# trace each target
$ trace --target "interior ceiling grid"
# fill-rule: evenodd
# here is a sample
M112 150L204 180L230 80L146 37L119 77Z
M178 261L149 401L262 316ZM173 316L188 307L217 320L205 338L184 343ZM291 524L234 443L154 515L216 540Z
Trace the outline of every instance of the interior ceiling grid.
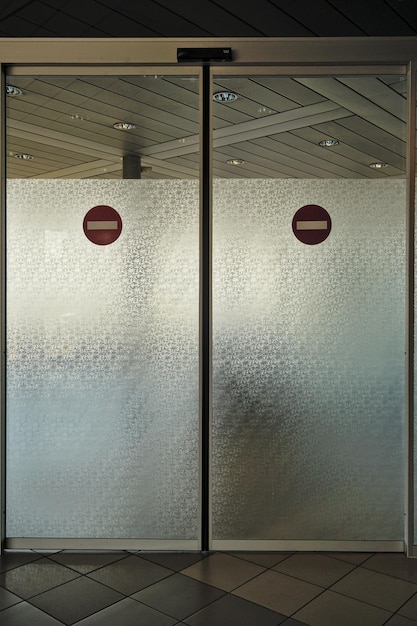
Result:
M257 76L250 78L217 78L216 89L236 89L241 97L233 106L215 105L215 139L214 172L223 177L272 176L386 177L404 174L404 121L398 118L397 100L405 83L375 78L368 92L356 87L353 78L333 79L312 85L311 80ZM10 176L35 177L56 176L58 171L69 176L122 177L122 156L131 153L141 154L144 164L153 169L145 173L150 177L198 176L198 112L195 106L198 83L171 76L145 86L141 77L109 80L98 77L81 80L72 77L62 89L49 78L31 79L20 78L26 101L9 103L10 119L8 141ZM0 36L11 37L132 37L355 36L404 36L417 34L417 9L415 0L303 0L258 0L255 5L251 0L200 0L198 6L191 0L143 0L138 4L108 0L10 0L0 8ZM255 109L264 107L276 115L321 102L332 102L340 108L338 115L312 118L306 123L290 123L251 134L239 133L245 122L262 118ZM138 123L130 136L115 133L112 122L130 118ZM326 152L318 147L318 141L327 135L340 139L337 152ZM388 161L391 171L370 171L370 161ZM36 153L36 159L20 162L12 158L14 153ZM69 117L71 110L86 118L82 128ZM245 158L241 169L228 165L225 161L231 158ZM223 135L232 124L236 133L228 139ZM55 137L62 132L63 140L60 145ZM28 132L28 123L34 125L34 132Z
M141 154L144 166L153 167L148 176L198 176L198 103L196 85L189 79L181 82L181 78L115 77L49 77L21 78L22 97L8 98L8 128L9 176L38 177L84 164L84 168L66 170L68 176L90 176L93 169L96 176L122 176L122 157L126 154ZM385 177L387 173L368 170L369 163L382 155L391 165L390 175L398 175L404 172L404 121L398 113L398 99L405 100L400 90L377 78L285 78L281 79L240 77L235 80L239 97L235 104L214 104L214 124L215 172L222 176L363 177ZM330 153L318 147L319 139L327 134L343 139L337 152ZM132 120L137 128L125 135L112 129L113 123L122 120ZM36 153L36 159L15 165L14 153ZM234 87L234 78L216 80L216 89ZM225 162L233 157L246 160L240 171ZM101 158L106 161L101 171L96 164ZM84 120L71 119L71 115L81 113ZM168 169L163 161L179 166ZM364 80L372 82L369 88Z

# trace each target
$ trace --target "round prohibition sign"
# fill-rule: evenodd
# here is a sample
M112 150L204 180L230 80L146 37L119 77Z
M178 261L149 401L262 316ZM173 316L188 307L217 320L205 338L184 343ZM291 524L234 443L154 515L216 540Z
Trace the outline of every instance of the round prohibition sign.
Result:
M303 243L309 245L315 245L324 241L330 234L332 226L331 216L322 206L312 204L301 207L295 214L292 221L292 229L297 239Z
M86 236L91 242L97 245L107 245L112 243L117 240L121 233L122 229L122 220L118 212L112 207L105 205L97 205L88 211L84 218L83 225L83 229Z

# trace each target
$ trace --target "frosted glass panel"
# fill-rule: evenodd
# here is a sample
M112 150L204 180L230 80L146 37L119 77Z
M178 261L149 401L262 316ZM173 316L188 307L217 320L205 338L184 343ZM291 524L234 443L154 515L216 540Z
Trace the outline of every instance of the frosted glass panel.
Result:
M198 381L199 198L197 181L143 181L36 180L8 182L8 316L7 535L23 537L100 537L198 539L199 428ZM93 245L83 233L83 219L88 210L98 204L110 205L120 213L124 227L118 240L109 246Z
M213 330L213 444L212 485L213 539L396 540L403 539L404 483L403 425L404 421L405 181L355 180L237 180L216 182L214 189ZM304 245L294 236L291 225L295 212L305 204L319 204L329 212L333 226L329 237L319 245Z

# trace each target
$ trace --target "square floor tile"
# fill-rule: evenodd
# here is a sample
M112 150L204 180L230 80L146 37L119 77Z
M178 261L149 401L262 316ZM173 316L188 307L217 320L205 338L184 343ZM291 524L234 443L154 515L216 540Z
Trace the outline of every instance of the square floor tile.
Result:
M235 590L233 594L265 607L283 614L289 616L323 591L321 587L293 578L272 570L269 570Z
M50 556L49 558L56 562L83 574L86 574L107 565L127 557L129 553L123 552L111 552L103 553L81 552L75 552L65 551Z
M378 553L371 557L363 566L368 569L406 580L417 584L417 559L407 558L404 554L396 553Z
M226 591L230 591L254 577L263 572L265 568L236 557L223 553L217 553L183 570L182 574L186 575Z
M25 599L46 591L71 580L78 577L79 574L46 558L43 558L13 569L0 574L0 586Z
M132 598L150 606L179 620L189 616L218 599L225 593L221 590L181 574L175 574L133 595Z
M29 601L43 611L69 625L97 612L124 598L123 595L96 582L85 577L81 577L60 586L56 588L36 596Z
M357 568L331 587L332 591L337 592L356 599L388 610L392 612L396 611L417 592L417 585L397 578L362 568Z
M5 610L1 612L1 626L62 626L62 623L26 602L21 602L21 603Z
M354 564L359 565L365 562L375 554L373 553L346 552L322 552L323 555Z
M138 555L144 558L160 565L178 572L207 557L208 555L201 553L159 553L158 552L152 553L142 552Z
M406 617L397 614L391 618L384 626L415 626L417 625L417 621L412 620Z
M346 597L331 591L326 591L296 613L295 612L294 618L310 626L383 626L392 613L370 605L351 598Z
M190 626L276 626L282 623L286 618L282 615L242 599L230 595L226 595L220 599L183 621Z
M168 576L173 575L173 571L134 555L131 555L110 565L106 566L87 575L90 578L106 585L126 595L130 595Z
M177 620L171 618L149 607L135 601L129 598L125 599L77 623L77 626L173 626L177 624Z
M250 562L255 563L264 567L268 568L272 567L278 563L290 557L294 552L244 552L240 551L238 552L230 552L231 555L241 558Z
M323 587L327 587L334 583L356 567L355 565L327 557L320 554L310 553L298 553L290 557L284 561L276 565L273 569L280 572L294 577Z
M0 555L0 573L1 573L20 566L42 558L41 555L34 553L30 551L24 552L10 552L6 551L4 554Z
M22 599L3 588L0 588L0 610L2 610L9 607L22 601Z
M397 611L401 615L417 621L417 594L416 594Z

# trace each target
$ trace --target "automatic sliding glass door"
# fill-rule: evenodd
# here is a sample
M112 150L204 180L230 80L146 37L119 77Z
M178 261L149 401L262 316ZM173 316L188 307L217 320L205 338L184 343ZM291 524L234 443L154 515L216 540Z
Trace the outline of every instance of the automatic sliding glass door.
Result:
M210 549L377 549L402 550L404 537L405 281L405 205L406 82L400 73L281 76L237 68L214 71L213 136L213 263L200 252L201 231L200 208L200 71L179 67L140 75L16 75L11 77L7 108L7 534L9 547L124 547L158 549L199 549L201 545L201 358L202 337L212 336L211 386L203 413L210 418ZM207 291L210 275L212 269L211 318L200 316L201 288Z
M406 183L405 179L406 83L402 75L295 77L256 75L227 76L225 71L214 76L214 92L229 93L214 104L213 317L212 548L321 549L365 549L377 540L394 549L402 550L404 498L404 365Z
M8 103L7 266L7 533L10 545L45 546L80 545L79 540L89 540L88 545L197 549L200 545L199 456L199 78L185 69L181 73L115 76L16 76L10 79Z

